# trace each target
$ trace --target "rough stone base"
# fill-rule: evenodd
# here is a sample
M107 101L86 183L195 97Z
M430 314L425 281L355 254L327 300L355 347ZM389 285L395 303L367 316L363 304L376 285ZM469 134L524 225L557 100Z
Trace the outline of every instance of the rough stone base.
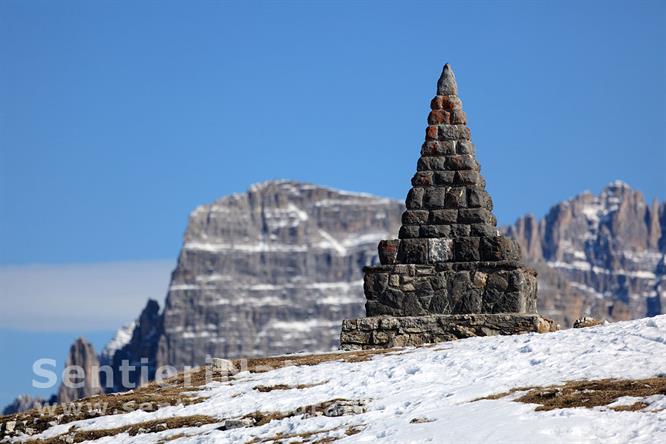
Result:
M414 316L426 316L430 314L441 314L445 315L487 313L495 314L506 313L536 313L537 287L536 274L534 270L522 266L517 262L497 261L495 262L464 262L442 263L433 265L405 264L386 265L364 268L364 291L366 298L366 314L371 317L384 315L397 317Z
M442 342L478 336L510 335L534 332L541 333L557 331L560 327L552 321L544 318L537 314L523 314L510 313L506 314L482 314L436 315L401 317L387 317L383 316L362 318L343 321L341 335L341 350L353 350L410 346Z

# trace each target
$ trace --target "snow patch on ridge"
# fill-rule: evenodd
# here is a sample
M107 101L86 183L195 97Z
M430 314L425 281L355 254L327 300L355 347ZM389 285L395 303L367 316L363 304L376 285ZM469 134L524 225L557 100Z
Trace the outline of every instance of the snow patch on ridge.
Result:
M121 349L130 342L137 324L136 320L119 328L112 339L104 347L100 354L102 360L110 361L117 350Z

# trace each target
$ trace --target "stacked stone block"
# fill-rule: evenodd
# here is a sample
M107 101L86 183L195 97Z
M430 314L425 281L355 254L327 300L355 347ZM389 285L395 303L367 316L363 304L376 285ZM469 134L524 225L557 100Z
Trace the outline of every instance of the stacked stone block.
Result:
M521 254L518 244L497 231L492 199L485 189L485 181L481 174L461 100L458 96L455 76L447 63L438 82L437 95L432 101L424 142L406 201L406 207L397 239L380 241L378 248L381 266L366 267L364 285L367 316L419 317L428 316L452 316L472 314L511 314L536 315L536 272L521 265ZM344 321L341 344L357 344L351 339L363 337L354 326L363 324ZM429 320L420 325L431 325Z

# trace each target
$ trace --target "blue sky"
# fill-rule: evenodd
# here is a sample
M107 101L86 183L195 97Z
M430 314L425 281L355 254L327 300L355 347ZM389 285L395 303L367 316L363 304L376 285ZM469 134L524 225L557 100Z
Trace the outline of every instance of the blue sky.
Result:
M38 332L9 330L0 327L0 349L5 356L10 356L12 359L3 359L3 363L0 384L0 411L20 393L29 393L47 399L57 391L57 387L50 389L37 389L32 387L33 374L31 370L33 362L39 359L53 359L56 363L55 373L60 376L69 347L81 335L74 332L65 332L59 331L46 334ZM109 339L109 335L113 332L103 331L86 332L85 338L99 351ZM40 377L38 381L45 381ZM48 365L45 369L51 369Z
M428 108L442 64L449 61L455 70L477 151L501 223L509 223L528 211L542 216L552 204L588 189L596 192L613 179L622 179L652 198L666 199L666 1L510 1L412 2L34 1L2 0L0 4L0 264L3 268L0 296L4 301L30 297L35 311L8 311L2 326L21 331L104 332L136 315L148 296L163 300L170 269L178 253L189 212L198 205L270 178L289 178L404 200L424 136ZM102 310L88 310L87 320L75 315L84 297L126 308L101 316ZM18 278L43 284L41 290L14 292ZM70 279L54 279L53 266L67 268ZM148 271L143 279L131 271L138 260ZM91 274L89 266L105 271Z
M542 215L553 203L588 189L597 192L608 182L619 177L651 197L665 198L666 132L666 3L662 1L589 2L509 1L384 3L366 2L235 2L17 1L0 1L0 144L2 151L0 262L6 264L61 263L175 258L189 212L197 205L269 178L291 178L403 199L416 165L430 100L443 62L453 63L469 122L500 222L509 223L527 211Z

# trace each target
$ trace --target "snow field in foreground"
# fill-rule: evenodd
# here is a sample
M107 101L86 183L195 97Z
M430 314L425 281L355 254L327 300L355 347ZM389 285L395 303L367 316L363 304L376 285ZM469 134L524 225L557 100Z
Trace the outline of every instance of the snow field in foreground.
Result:
M173 416L210 415L222 419L235 418L257 411L282 412L338 398L367 400L367 413L337 417L305 417L301 415L270 422L262 426L221 431L214 425L130 436L126 434L100 439L96 443L156 443L178 435L185 435L170 442L225 443L247 442L252 439L330 430L316 435L316 440L329 436L342 438L340 442L432 443L591 443L647 443L666 442L666 410L654 412L616 412L603 407L590 409L580 408L535 412L535 405L513 402L510 397L497 400L477 400L483 397L519 387L560 384L566 381L611 378L645 378L666 375L666 314L658 317L554 333L466 339L423 348L405 349L357 363L328 362L313 366L286 367L263 373L239 372L231 384L219 382L209 383L196 394L207 398L204 402L187 406L166 407L154 412L138 411L120 415L106 416L52 427L36 438L47 438L67 432L72 425L85 429L105 429ZM306 388L258 392L254 387L278 385L313 385ZM666 397L658 395L648 400L652 406L664 408ZM348 436L344 432L351 427L362 427L361 433ZM620 399L617 405L630 404L632 400ZM410 423L415 418L432 422Z

